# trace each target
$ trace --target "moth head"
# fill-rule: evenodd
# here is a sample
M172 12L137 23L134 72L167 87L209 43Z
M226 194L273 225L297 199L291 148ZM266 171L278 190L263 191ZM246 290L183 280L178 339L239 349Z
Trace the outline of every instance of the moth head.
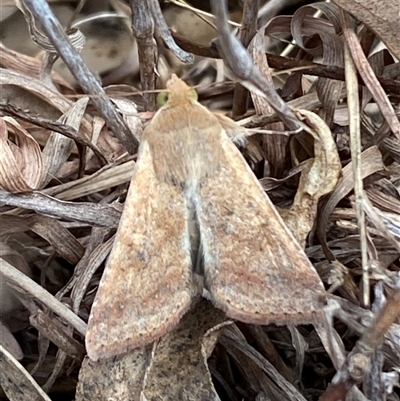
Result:
M172 102L175 100L181 100L185 99L190 100L197 101L198 97L196 90L192 88L187 88L190 90L183 96L179 96L179 98L175 95L176 96L172 95ZM164 106L169 103L170 103L170 99L171 95L169 91L163 91L158 94L157 99L157 105L160 107Z
M159 106L170 105L176 104L185 101L197 101L197 92L174 74L173 74L167 83L167 91L162 92L158 95L157 100Z

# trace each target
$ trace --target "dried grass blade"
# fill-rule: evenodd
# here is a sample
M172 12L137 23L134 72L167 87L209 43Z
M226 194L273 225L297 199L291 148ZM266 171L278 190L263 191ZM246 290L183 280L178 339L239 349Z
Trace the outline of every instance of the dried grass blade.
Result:
M4 348L0 344L0 384L3 389L10 400L15 401L37 400L38 401L52 401L40 387L32 377L18 361Z

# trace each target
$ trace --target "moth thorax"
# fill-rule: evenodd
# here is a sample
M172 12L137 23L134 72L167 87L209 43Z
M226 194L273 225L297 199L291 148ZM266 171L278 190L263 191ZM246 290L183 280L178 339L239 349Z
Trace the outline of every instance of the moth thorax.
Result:
M214 175L218 169L220 164L220 161L217 153L213 150L206 152L193 151L193 149L187 148L183 148L176 152L173 152L173 156L169 153L160 153L155 156L154 163L156 174L164 181L170 182L188 189L196 187L199 182L205 177Z

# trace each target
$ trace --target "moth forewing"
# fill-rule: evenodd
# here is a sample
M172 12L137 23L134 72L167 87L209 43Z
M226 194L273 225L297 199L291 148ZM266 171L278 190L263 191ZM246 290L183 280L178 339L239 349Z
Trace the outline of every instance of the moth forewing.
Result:
M318 275L301 248L285 225L249 167L222 127L227 128L233 140L243 136L242 129L235 130L234 123L226 118L217 118L193 98L193 91L174 75L168 83L169 97L167 105L159 110L143 134L137 163L114 244L91 311L86 339L88 354L93 359L110 357L149 343L171 330L189 307L194 292L189 225L189 216L196 216L199 229L204 265L205 284L215 304L226 312L231 318L254 324L310 323L316 320L321 310L324 288Z
M264 324L311 323L317 320L320 315L325 291L319 276L301 248L286 226L239 151L226 135L222 135L220 145L223 150L219 168L214 175L203 178L198 187L197 212L204 258L205 284L211 294L212 301L231 318L253 324Z
M130 187L112 251L102 277L90 315L86 340L86 345L89 357L94 360L113 356L154 341L174 327L188 308L191 300L191 285L192 277L187 205L181 190L177 187L158 180L154 171L153 160L148 143L144 140L141 144L135 172Z

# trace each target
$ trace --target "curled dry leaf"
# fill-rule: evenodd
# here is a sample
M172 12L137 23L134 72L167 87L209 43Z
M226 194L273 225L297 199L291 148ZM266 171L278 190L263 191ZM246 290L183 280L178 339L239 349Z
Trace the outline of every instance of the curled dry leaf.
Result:
M318 139L314 140L314 158L307 160L304 165L304 168L301 174L299 185L294 201L290 209L280 211L282 216L300 244L304 247L306 238L314 223L317 212L318 201L323 196L334 190L341 175L341 165L337 149L330 130L326 123L317 115L312 112L304 110L297 110L297 115L310 126Z
M343 41L341 37L337 32L340 32L340 27L337 7L329 3L323 2L317 2L317 3L304 6L299 8L295 13L292 19L291 26L291 32L296 43L304 50L311 55L315 56L322 55L322 64L334 67L343 67ZM316 90L321 101L322 107L319 112L320 117L331 127L336 106L341 97L341 92L343 84L341 81L322 77L318 77L316 83ZM310 11L323 13L326 19L320 18L310 18ZM313 42L308 39L314 35L320 38L316 47ZM309 46L310 41L314 46Z
M161 400L165 401L186 400L220 400L215 391L207 364L207 359L211 354L221 330L226 324L230 324L222 312L214 308L210 302L201 298L184 317L175 329L151 347L139 348L126 354L109 359L100 360L96 362L86 358L80 370L76 401L108 401L109 399L138 401L144 399L151 401Z
M399 18L400 14L398 1L389 1L383 2L379 0L333 0L333 3L351 14L360 21L367 25L385 44L388 48L396 57L400 59L400 39Z
M52 130L43 150L43 158L46 169L47 175L43 185L44 186L49 183L59 170L68 160L71 154L74 144L74 140ZM71 108L58 119L58 121L72 127L78 131L84 115L89 99L88 97L83 97L76 102Z
M24 129L20 125L15 119L8 117L0 118L0 146L2 150L0 153L0 188L12 193L19 192L30 191L40 188L45 176L45 172L41 152L39 145L33 137ZM11 127L15 138L15 143L10 140L10 129Z
M210 302L201 298L182 319L179 325L170 333L162 338L154 347L151 362L145 379L143 393L148 401L157 401L161 399L165 401L186 400L220 400L215 390L207 364L207 357L211 353L210 349L215 337L207 338L207 349L203 348L204 336L208 331L226 320L224 313L214 308Z

